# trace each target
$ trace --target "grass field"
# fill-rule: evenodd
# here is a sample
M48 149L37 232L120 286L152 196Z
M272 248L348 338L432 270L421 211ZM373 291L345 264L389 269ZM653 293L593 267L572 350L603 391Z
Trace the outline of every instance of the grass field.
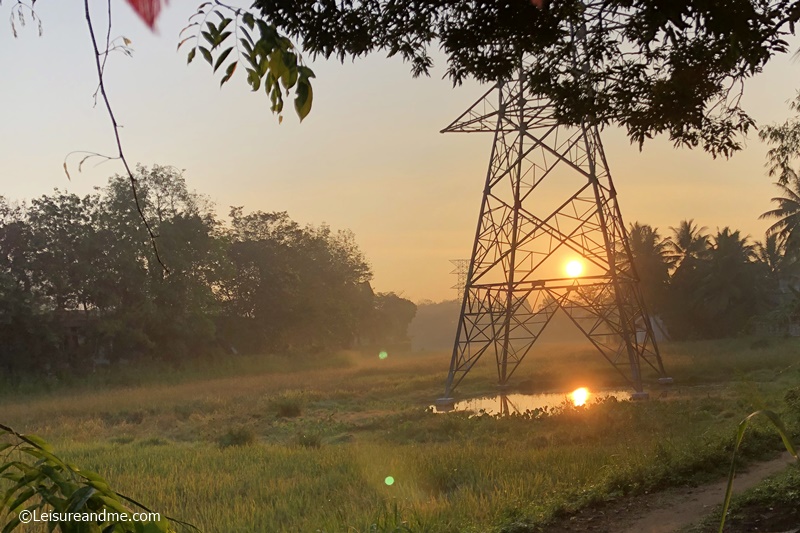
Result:
M606 400L583 409L565 404L538 416L474 417L462 413L434 414L427 408L442 391L449 354L391 354L383 361L374 354L343 353L310 358L242 357L221 361L200 361L179 370L154 367L126 369L70 382L8 384L0 397L0 420L22 432L38 434L51 442L62 457L102 474L115 488L167 514L187 520L206 532L299 531L429 531L433 532L536 531L551 520L580 507L662 487L697 483L723 475L728 467L736 425L746 414L763 407L785 412L784 394L800 384L800 343L793 340L738 340L668 344L663 347L664 362L676 383L671 389L650 388L652 399L645 402ZM588 348L553 344L524 362L514 381L529 392L566 391L582 385L594 390L621 385L613 370ZM757 422L742 447L747 458L767 456L780 448L780 438L768 427ZM493 369L487 364L475 368L458 390L460 397L493 392Z

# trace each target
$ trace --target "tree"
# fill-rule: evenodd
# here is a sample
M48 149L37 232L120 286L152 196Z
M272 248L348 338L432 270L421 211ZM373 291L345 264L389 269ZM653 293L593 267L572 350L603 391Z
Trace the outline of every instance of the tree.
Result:
M227 336L240 338L253 349L283 350L297 348L339 348L352 345L365 321L373 309L373 295L369 283L372 273L350 232L332 232L327 226L302 228L285 213L266 213L258 211L247 215L239 207L231 209L231 228L228 234L230 242L228 256L234 271L223 283L220 292L227 315L240 318L240 324L227 327ZM260 338L247 340L248 334L242 330L258 331Z
M766 234L764 242L757 241L754 246L755 257L762 268L766 284L767 290L773 293L780 292L782 283L786 282L791 278L797 275L797 258L796 254L787 254L786 242L776 233Z
M397 347L409 344L408 329L417 312L417 306L412 302L392 292L375 294L374 307L370 315L369 320L364 323L360 337L362 342L374 346L379 346L383 348Z
M767 230L767 235L776 234L790 253L795 254L800 247L800 179L795 175L787 178L785 184L779 181L774 184L781 191L782 196L773 197L771 201L779 206L762 214L759 219L778 219Z
M106 286L105 290L113 304L105 313L106 333L112 337L122 352L150 352L157 346L160 357L178 360L190 353L206 352L213 345L214 329L212 318L218 304L213 290L221 281L225 251L219 233L219 224L208 201L200 195L188 189L182 173L173 167L156 165L149 168L139 165L137 171L139 206L131 198L126 177L114 176L103 191L105 200L104 235L116 242L110 242L108 255L113 257L111 270L127 282L117 287ZM164 259L171 267L171 275L166 275L150 248L148 235L139 222L139 208L158 235Z
M760 317L759 326L767 331L778 332L785 334L789 333L788 328L797 322L798 312L800 308L800 302L796 288L798 276L798 261L797 253L787 253L786 243L777 233L767 234L764 242L756 242L754 250L761 273L762 298L767 305L767 311Z
M699 227L695 224L693 219L681 221L678 227L670 227L673 233L672 239L668 241L666 248L669 260L676 269L680 268L682 264L688 260L693 261L702 258L707 251L709 246L708 237L702 233L708 229L705 227Z
M48 320L41 316L40 310L45 304L39 291L34 290L30 228L26 220L24 207L8 204L4 198L0 196L0 368L3 374L13 376L34 370L42 370L46 364L46 358L57 350L56 339Z
M667 133L676 144L700 146L714 154L729 155L741 147L737 136L747 132L754 122L738 104L743 80L760 72L770 58L789 49L784 37L792 32L800 14L800 2L786 0L764 1L737 0L721 3L686 0L574 0L485 2L472 0L447 0L436 2L369 0L358 2L318 0L255 0L254 6L267 23L301 41L306 52L327 57L357 57L378 50L410 61L413 75L428 74L432 66L429 47L438 45L447 57L447 75L457 84L470 77L486 83L514 77L524 57L524 74L533 92L552 101L561 119L567 123L621 124L631 139L639 145L656 134Z
M667 286L669 281L669 263L667 257L667 251L671 241L661 238L657 230L646 224L636 222L629 227L629 241L634 262L645 300L655 312L661 312L665 304Z
M793 166L800 155L800 116L795 115L779 125L774 124L762 128L758 137L772 146L767 153L767 165L769 169L769 176L778 176L778 185L788 185L790 181L798 179L798 175ZM791 111L800 112L800 91L790 105Z
M715 337L731 336L742 332L750 319L760 311L763 298L754 250L747 237L742 237L739 231L732 231L726 227L715 235L708 256L708 260L703 262L701 268L701 283L696 289L696 301L702 313L703 328L708 336Z
M485 83L514 77L524 57L524 74L533 92L550 100L564 123L619 124L627 129L630 139L640 145L657 134L667 133L676 145L701 146L715 155L728 156L742 147L739 138L755 123L739 104L744 80L760 72L772 56L789 51L786 39L800 18L800 3L796 0L732 0L723 3L692 0L516 0L501 2L469 0L444 0L436 2L365 0L359 2L327 0L255 0L252 10L231 7L219 1L202 3L180 37L180 44L189 43L188 62L200 54L216 72L222 71L221 85L230 80L242 60L248 84L254 92L264 88L274 113L282 113L284 96L294 92L295 109L301 119L310 112L313 96L310 80L315 74L303 64L300 50L287 36L301 42L306 53L343 59L381 50L410 62L413 75L428 74L434 64L428 50L437 45L447 57L446 74L457 84L470 77ZM152 27L162 0L130 0ZM94 38L99 75L102 79L102 45ZM17 15L26 11L16 4Z

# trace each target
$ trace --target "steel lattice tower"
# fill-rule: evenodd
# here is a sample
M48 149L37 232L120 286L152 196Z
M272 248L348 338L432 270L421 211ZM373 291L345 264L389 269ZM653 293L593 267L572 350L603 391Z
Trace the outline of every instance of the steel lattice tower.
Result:
M464 290L469 270L470 260L466 259L455 259L449 261L453 264L454 268L450 273L456 275L457 281L451 288L457 291L458 298L463 298Z
M605 358L621 373L637 393L633 397L644 397L642 366L652 367L663 382L672 382L665 374L650 320L644 304L616 194L597 128L588 121L577 127L560 124L549 101L532 96L526 88L522 67L517 81L500 82L442 132L493 132L494 140L464 293L461 312L442 405L452 401L452 392L477 361L487 353L495 356L499 384L504 387L558 309L562 310ZM585 275L573 278L563 275L564 260L578 258L585 264Z

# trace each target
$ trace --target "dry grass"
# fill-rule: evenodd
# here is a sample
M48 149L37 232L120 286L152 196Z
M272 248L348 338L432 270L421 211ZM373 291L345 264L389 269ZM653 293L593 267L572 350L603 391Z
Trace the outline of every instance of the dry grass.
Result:
M796 359L797 343L784 342L752 350L748 341L686 344L665 346L665 361L679 385L664 400L643 403L609 402L587 409L569 409L541 420L437 415L424 410L441 392L448 364L448 354L391 354L387 360L351 353L337 355L321 367L320 363L261 359L221 372L211 366L202 371L164 374L133 387L88 389L83 386L3 400L1 419L20 430L44 435L67 459L100 472L116 487L157 508L197 524L205 531L391 531L404 520L411 531L490 531L515 522L543 523L559 512L626 493L683 483L723 472L729 461L729 442L740 416L760 407L780 408L781 391L800 382ZM523 363L516 382L540 388L591 378L597 383L620 384L590 347L549 346ZM488 361L471 373L460 389L462 394L492 390L494 369ZM770 432L755 432L744 448L752 456L781 444ZM705 376L703 387L682 387L681 382L695 383ZM389 474L397 481L390 487L383 482Z

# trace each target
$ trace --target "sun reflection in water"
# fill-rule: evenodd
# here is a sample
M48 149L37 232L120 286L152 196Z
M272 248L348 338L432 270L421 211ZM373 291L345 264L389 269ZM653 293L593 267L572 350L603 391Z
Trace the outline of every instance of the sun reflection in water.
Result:
M572 401L575 406L581 406L585 405L590 394L588 388L582 387L573 391L570 395Z

